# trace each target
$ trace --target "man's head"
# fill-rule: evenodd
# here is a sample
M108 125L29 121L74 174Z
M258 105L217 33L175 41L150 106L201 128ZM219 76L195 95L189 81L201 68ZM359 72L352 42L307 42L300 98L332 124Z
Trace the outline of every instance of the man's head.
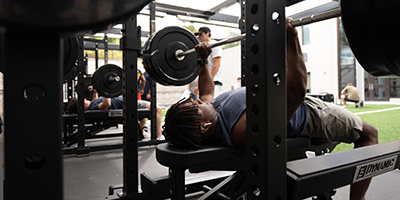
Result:
M78 109L78 99L75 97L73 97L69 102L67 107L69 111L74 112L72 113L77 113ZM84 99L84 109L85 111L89 108L91 101L90 101L86 99Z
M199 37L200 42L209 41L209 40L211 37L211 30L207 27L201 27L198 32L194 33L195 35Z
M197 100L193 102L189 99L182 99L176 103L171 106L167 113L165 117L164 132L163 132L168 142L180 147L189 148L200 148L203 134L208 131L210 126L206 125L213 120L212 119L216 117L216 112L214 107L210 103Z
M348 83L348 86L353 86L353 84L352 83Z

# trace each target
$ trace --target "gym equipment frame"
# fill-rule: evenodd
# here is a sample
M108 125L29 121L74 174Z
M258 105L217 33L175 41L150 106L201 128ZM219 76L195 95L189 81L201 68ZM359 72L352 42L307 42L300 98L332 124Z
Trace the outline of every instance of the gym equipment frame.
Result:
M119 4L113 12L107 13L103 22L93 18L86 20L78 20L74 18L62 19L56 12L61 11L53 4L49 4L47 15L38 15L40 20L34 17L30 18L9 8L17 2L26 9L30 7L23 1L13 1L1 0L0 17L1 24L5 29L2 58L6 73L4 78L5 96L5 165L4 200L21 199L28 199L33 196L38 199L63 199L63 178L61 144L62 86L62 73L61 60L63 51L61 39L58 33L74 33L86 29L99 30L114 22L136 14L149 1L111 1ZM246 4L246 33L254 33L254 23L260 28L253 34L246 34L246 68L247 106L247 135L246 164L244 168L246 180L247 199L290 199L293 192L295 198L309 195L307 190L303 193L296 191L318 179L310 175L323 171L335 173L334 168L342 170L347 179L340 183L333 184L328 187L351 183L362 179L364 175L374 176L399 167L400 140L332 155L339 158L347 156L358 156L358 160L352 163L345 161L336 165L330 164L330 156L322 156L311 159L287 162L286 111L285 23L277 23L284 21L286 2L279 0L268 0L264 1L248 0ZM121 47L124 51L124 111L123 115L124 130L123 135L124 145L123 163L124 169L121 199L147 199L145 194L138 192L138 168L137 163L138 149L137 134L129 134L137 130L136 77L136 63L140 48L139 32L136 26L136 17L131 17L125 25ZM80 4L66 6L72 1L64 1L62 7L66 9L79 10ZM314 163L321 163L319 167L309 170L304 170L303 166ZM33 31L30 35L37 40L25 37L21 29ZM43 60L39 52L47 52L48 59ZM371 174L363 172L373 166L383 166L374 168ZM19 53L23 53L26 59L19 59ZM97 12L97 7L91 7L90 11ZM42 78L43 74L51 74L46 79ZM22 121L25 126L15 126ZM36 12L42 7L34 7ZM95 16L90 13L84 16ZM54 21L59 22L53 27ZM297 190L291 190L293 185ZM20 46L26 47L21 51ZM254 110L260 111L255 115Z

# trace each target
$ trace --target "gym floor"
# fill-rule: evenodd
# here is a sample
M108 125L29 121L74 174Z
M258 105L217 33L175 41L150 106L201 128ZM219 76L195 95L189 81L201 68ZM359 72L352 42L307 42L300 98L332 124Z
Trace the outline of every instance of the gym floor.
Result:
M64 199L67 200L100 200L117 198L117 195L108 196L108 186L122 183L122 174L123 170L122 163L122 150L109 150L111 151L94 152L88 157L77 158L73 155L66 155L63 160L64 164ZM400 171L396 170L373 178L372 182L366 196L367 200L383 199L388 200L398 200L400 195ZM168 169L158 164L155 158L155 146L148 146L146 147L140 147L138 152L139 168L140 173L144 172L151 177L158 177L168 175ZM192 182L206 177L215 177L228 175L231 172L209 172L187 176ZM336 194L332 199L339 200L348 199L349 191L349 185L338 189ZM4 134L0 134L0 160L4 162L3 148L4 140ZM90 147L93 143L114 142L118 142L122 139L113 139L94 141L88 144ZM3 182L0 180L0 199L3 199ZM1 180L4 179L4 169L1 168L0 176ZM111 128L105 131L115 132L117 128ZM193 195L187 199L196 199L197 195ZM115 191L120 193L120 190Z

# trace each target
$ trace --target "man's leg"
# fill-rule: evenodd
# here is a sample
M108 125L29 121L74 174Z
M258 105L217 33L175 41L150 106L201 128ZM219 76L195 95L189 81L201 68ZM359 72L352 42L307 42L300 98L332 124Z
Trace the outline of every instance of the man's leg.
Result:
M144 132L146 131L142 128L144 127L146 122L146 118L142 118L144 119L140 120L139 124L141 129L142 129L142 132Z
M157 138L161 137L162 136L161 125L161 121L162 111L161 107L157 106L156 107L157 111L156 115L157 121ZM149 102L147 102L146 107L148 109L150 109L151 105L151 103Z
M341 95L341 97L340 97L344 104L343 108L344 107L347 108L347 104L345 99L345 95Z
M356 130L359 135L360 135L360 138L354 142L354 148L357 148L371 145L378 144L378 133L377 129L373 126L363 121L363 131ZM362 200L368 188L371 181L371 178L364 180L355 183L350 186L350 200Z
M142 130L142 131L144 138L149 138L151 137L149 133L145 132L144 126L145 126L147 119L146 117L144 118L143 119L139 121L139 125ZM147 108L147 101L139 100L138 101L138 109L142 109Z
M161 107L157 106L156 105L157 111L157 115L156 113L157 117L156 115L157 119L157 138L160 138L162 136L161 125L162 110Z

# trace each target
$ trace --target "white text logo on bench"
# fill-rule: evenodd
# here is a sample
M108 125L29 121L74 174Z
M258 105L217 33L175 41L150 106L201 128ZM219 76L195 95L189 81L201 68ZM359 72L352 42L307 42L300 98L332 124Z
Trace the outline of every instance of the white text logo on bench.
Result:
M122 117L123 115L123 111L110 111L109 113L109 117Z
M395 166L397 160L397 156L394 156L387 158L376 161L358 166L356 167L356 171L354 177L353 182L355 182L375 176L393 170Z

